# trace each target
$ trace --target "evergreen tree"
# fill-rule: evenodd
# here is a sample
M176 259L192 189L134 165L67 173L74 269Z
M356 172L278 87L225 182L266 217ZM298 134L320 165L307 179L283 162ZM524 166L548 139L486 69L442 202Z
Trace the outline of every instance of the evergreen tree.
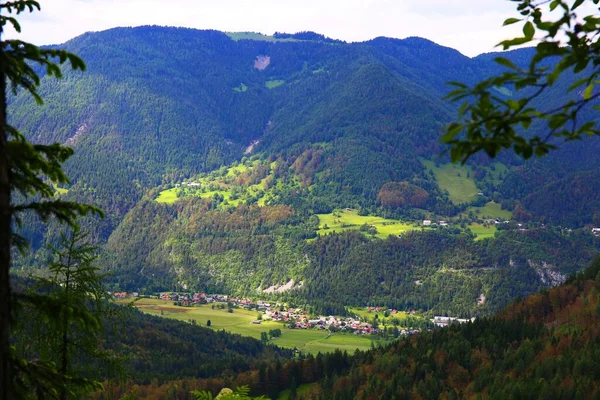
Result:
M45 313L50 320L56 318L63 306L41 295L18 295L11 292L9 277L12 247L16 245L23 252L27 243L13 233L13 224L19 225L21 212L34 211L44 222L52 217L61 222L76 226L76 216L100 211L88 206L55 199L53 183L65 183L69 181L60 166L72 154L72 150L58 144L42 145L29 143L22 134L7 123L7 92L10 88L16 96L18 89L23 89L34 97L39 105L43 102L37 91L40 79L34 66L39 65L49 76L62 77L60 65L68 62L73 69L84 70L86 66L80 58L66 51L48 48L42 49L32 44L18 40L1 40L7 24L11 26L19 33L21 29L16 17L24 12L40 10L39 2L32 0L18 0L0 2L0 325L0 400L27 396L29 392L26 382L35 382L39 391L53 395L61 391L64 385L64 380L52 365L42 361L34 362L16 358L11 352L9 342L11 328L18 302L29 302ZM79 318L87 314L85 310L72 310L74 317ZM83 379L80 383L94 387Z

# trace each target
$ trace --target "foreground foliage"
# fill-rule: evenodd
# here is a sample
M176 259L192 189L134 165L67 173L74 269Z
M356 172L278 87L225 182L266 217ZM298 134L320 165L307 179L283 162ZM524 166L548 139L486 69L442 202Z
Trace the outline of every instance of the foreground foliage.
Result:
M40 67L49 76L58 78L62 76L60 65L67 63L75 70L85 70L85 65L80 58L64 50L42 49L32 44L18 40L1 40L0 45L0 233L0 368L0 399L46 395L66 397L66 393L77 385L89 390L98 387L94 381L71 375L62 366L59 371L54 364L44 359L36 361L16 357L9 343L9 337L14 319L21 304L34 307L50 321L56 321L58 315L66 313L86 323L92 320L85 306L72 304L68 307L50 297L38 294L21 295L11 293L9 274L12 264L13 245L23 252L27 245L27 241L14 233L12 226L21 224L22 213L31 211L46 223L50 218L76 227L76 217L90 213L102 214L97 208L54 198L54 184L67 183L68 179L60 166L72 154L72 150L58 144L48 145L29 143L19 131L7 123L7 93L10 89L14 95L21 89L29 93L39 105L43 102L37 90L41 80L36 69ZM15 16L27 11L32 12L40 9L40 4L33 0L18 0L0 2L0 37L8 25L20 33L20 26Z
M535 53L527 67L521 67L506 57L499 57L494 60L505 69L502 74L484 80L472 86L457 82L451 83L457 88L447 96L453 101L462 103L458 115L460 121L449 124L441 141L452 145L450 152L453 161L465 162L480 150L493 158L503 149L512 148L515 153L528 160L532 155L541 156L555 149L564 141L578 140L600 134L595 121L582 118L583 110L592 106L600 94L595 88L600 71L600 17L596 14L582 16L580 12L586 5L597 6L598 0L562 1L516 0L519 18L508 18L503 25L523 23L523 36L502 41L499 45L505 50L521 45L537 42ZM535 102L553 87L559 87L563 94L560 105L556 107L549 107ZM546 125L542 135L527 136L521 133L537 122ZM499 94L496 88L510 88L520 95L507 98ZM576 81L565 88L561 76L573 72L576 76ZM549 10L543 9L549 2ZM596 104L594 110L600 109Z

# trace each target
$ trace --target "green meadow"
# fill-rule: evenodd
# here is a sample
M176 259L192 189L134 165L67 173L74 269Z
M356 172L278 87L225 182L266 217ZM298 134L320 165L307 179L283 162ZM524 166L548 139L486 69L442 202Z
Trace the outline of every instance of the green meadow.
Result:
M475 223L474 223L469 226L470 230L477 236L475 240L480 240L488 238L493 238L495 233L497 230L495 226L496 225L485 226L481 224Z
M375 216L359 216L357 210L342 210L327 214L317 214L319 221L319 228L317 232L320 235L328 234L332 232L341 232L349 230L359 230L363 225L374 226L377 230L376 237L382 238L386 238L391 235L399 235L403 233L417 228L414 224L396 220L387 219Z
M134 306L146 313L187 322L194 319L198 325L206 326L209 319L211 323L210 329L219 330L223 329L229 332L260 339L261 333L278 328L282 330L281 337L272 339L270 343L287 348L297 348L301 351L315 354L319 352L331 352L336 349L345 350L352 354L356 349L365 350L370 349L372 340L367 336L360 336L347 333L337 333L329 336L329 332L315 329L303 330L286 328L281 322L263 321L259 324L251 324L257 317L257 312L234 308L234 313L228 313L226 309L213 309L210 304L192 307L184 307L174 306L172 301L142 298L134 302Z
M235 180L237 176L251 169L256 163L256 161L253 165L237 164L230 167L225 167L206 175L202 176L194 180L201 185L198 187L183 186L175 188L171 188L160 192L158 197L154 200L160 203L172 204L179 199L177 192L183 192L182 197L189 196L196 196L202 198L210 198L217 194L223 197L227 206L231 205L236 206L240 204L243 200L239 198L233 199L233 190L236 185ZM256 195L258 191L264 189L264 180L257 184L246 187L246 194L252 195ZM259 205L264 205L265 198L261 198L258 202Z
M270 80L265 83L265 86L269 89L273 89L285 84L285 81L283 80Z
M456 204L469 203L477 198L478 190L473 179L471 178L472 174L471 168L467 166L463 166L452 164L445 164L437 167L433 161L422 159L421 161L426 168L433 172L439 187L443 190L447 190L451 201Z
M500 204L491 201L482 207L471 207L467 209L467 212L471 212L480 218L497 218L503 220L510 220L512 217L512 212L508 210L502 210Z
M248 90L248 86L243 83L241 83L240 86L234 88L232 89L236 92L246 92Z
M178 200L177 193L177 188L171 188L160 192L159 196L155 199L156 202L161 203L171 204Z
M281 39L271 36L258 33L250 32L229 32L225 33L234 41L245 40L251 40L273 42L283 41L282 42L288 41L292 42L293 41L297 41L297 39L289 38Z

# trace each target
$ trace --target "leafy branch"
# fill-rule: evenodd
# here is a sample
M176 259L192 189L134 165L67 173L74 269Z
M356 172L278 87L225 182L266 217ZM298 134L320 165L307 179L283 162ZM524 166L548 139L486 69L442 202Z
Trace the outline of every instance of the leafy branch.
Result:
M505 50L529 43L537 42L534 55L527 68L518 67L511 61L503 57L495 58L496 63L506 68L506 72L478 83L471 87L459 82L450 82L456 88L446 96L452 102L461 102L457 121L447 125L441 141L450 145L450 154L452 161L465 163L472 155L484 150L490 157L495 157L501 150L512 148L515 153L527 159L533 156L542 156L557 148L555 140L570 141L600 134L595 122L590 120L579 125L580 112L588 105L593 104L600 95L595 89L600 73L600 17L589 15L582 19L578 17L577 10L587 1L597 5L600 0L575 0L570 6L567 1L557 0L536 2L529 0L510 0L518 3L517 10L520 14L520 18L510 18L504 21L504 26L522 22L523 36L502 41L498 44ZM567 90L572 92L579 88L578 99L567 99L560 106L550 110L541 110L533 103L545 92L554 87L559 77L566 72L584 75ZM525 137L521 132L528 130L534 120L545 121L547 134L542 136ZM497 87L513 86L517 93L525 93L520 97L507 99L495 94ZM560 11L560 18L552 18Z

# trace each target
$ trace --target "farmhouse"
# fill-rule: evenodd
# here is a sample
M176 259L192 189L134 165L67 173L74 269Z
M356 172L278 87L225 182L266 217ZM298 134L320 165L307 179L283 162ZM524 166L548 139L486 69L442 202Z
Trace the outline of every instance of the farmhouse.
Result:
M592 234L595 236L600 236L600 228L592 228Z
M423 220L423 226L430 226L432 225L432 221L430 220Z

